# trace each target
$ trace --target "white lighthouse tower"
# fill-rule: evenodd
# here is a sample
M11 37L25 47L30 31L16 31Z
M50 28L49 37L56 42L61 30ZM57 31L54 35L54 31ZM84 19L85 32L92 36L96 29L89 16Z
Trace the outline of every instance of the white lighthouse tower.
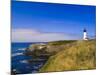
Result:
M88 40L87 34L87 30L85 28L83 31L83 40Z

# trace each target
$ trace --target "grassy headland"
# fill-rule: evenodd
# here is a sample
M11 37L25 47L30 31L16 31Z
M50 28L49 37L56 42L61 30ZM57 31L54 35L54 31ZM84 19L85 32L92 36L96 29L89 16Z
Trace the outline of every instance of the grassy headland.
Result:
M90 40L86 41L60 41L50 42L49 41L48 46L52 46L51 47L49 50L47 48L47 52L48 51L50 52L51 49L52 52L52 47L56 47L58 48L54 48L55 50L55 54L51 56L50 56L48 60L44 65L39 71L40 72L46 72L59 71L63 71L74 70L78 70L91 69L95 69L96 67L96 51L95 40Z

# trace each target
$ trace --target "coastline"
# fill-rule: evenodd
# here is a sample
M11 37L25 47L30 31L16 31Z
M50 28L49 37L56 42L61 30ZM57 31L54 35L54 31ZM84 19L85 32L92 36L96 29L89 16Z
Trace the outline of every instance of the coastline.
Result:
M86 40L88 41L78 40L79 41L75 40L62 40L64 41L60 40L62 41L54 41L46 43L35 43L37 44L32 43L28 45L27 46L23 53L23 55L32 57L31 59L25 59L27 60L25 61L23 59L23 63L27 63L26 62L27 61L28 64L38 64L36 65L38 66L34 65L33 66L31 65L31 67L37 68L37 71L33 70L34 73L51 72L65 71L78 70L94 69L96 68L95 64L96 66L95 62L96 64L95 59L96 61L95 56L95 40ZM81 61L81 65L83 60L85 63L87 59L88 61L88 57L89 59L91 55L91 60L90 60L82 66L82 65L78 67L76 67L72 67L75 66L76 63L77 65L78 66ZM69 61L72 64L68 65ZM94 54L93 56L91 53L91 52ZM77 58L77 63L75 62L76 60ZM88 63L92 63L92 67L91 64ZM67 53L70 52L70 54ZM81 57L80 55L81 52ZM78 53L80 54L77 54ZM74 62L74 65L73 64Z

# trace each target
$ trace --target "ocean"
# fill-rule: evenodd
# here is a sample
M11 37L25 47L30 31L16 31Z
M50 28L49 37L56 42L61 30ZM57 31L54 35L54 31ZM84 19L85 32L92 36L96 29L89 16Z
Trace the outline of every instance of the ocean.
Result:
M11 46L11 50L12 48L11 53L11 71L16 71L16 74L26 74L33 73L37 73L40 68L41 67L42 67L45 62L45 61L34 62L32 63L27 62L27 60L33 59L32 58L32 56L27 56L22 53L24 53L26 48L29 47L30 44L36 44L34 43L12 43Z

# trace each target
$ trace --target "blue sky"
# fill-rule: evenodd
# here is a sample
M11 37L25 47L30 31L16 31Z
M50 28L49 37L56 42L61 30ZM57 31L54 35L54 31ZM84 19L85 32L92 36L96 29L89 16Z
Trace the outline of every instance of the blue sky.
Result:
M95 20L96 14L95 10L96 10L95 6L87 6L79 5L61 4L42 3L36 2L30 2L16 1L12 1L12 20L12 41L15 42L43 42L59 40L75 40L82 39L82 32L84 28L86 28L88 32L88 36L91 37L91 36L95 36L95 27L96 25Z

